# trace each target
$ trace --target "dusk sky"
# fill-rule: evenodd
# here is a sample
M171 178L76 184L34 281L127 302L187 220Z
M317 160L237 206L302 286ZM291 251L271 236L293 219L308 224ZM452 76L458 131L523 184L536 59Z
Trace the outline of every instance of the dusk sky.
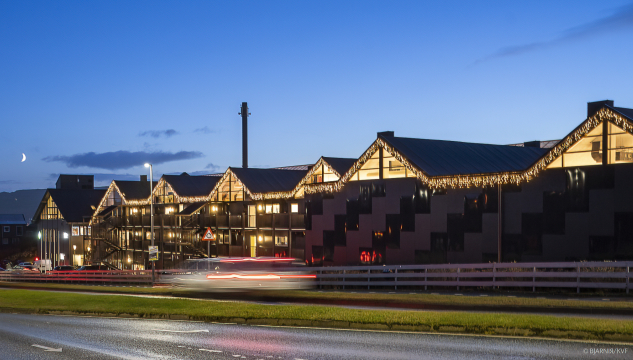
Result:
M633 4L628 1L362 1L0 1L0 191L54 187L58 174L96 174L97 185L106 185L113 179L136 179L147 172L142 163L153 162L155 179L164 173L207 174L241 166L241 101L249 103L249 166L272 167L315 163L320 156L359 157L375 139L377 131L394 130L396 136L502 144L562 138L586 118L586 102L611 99L620 107L632 107Z

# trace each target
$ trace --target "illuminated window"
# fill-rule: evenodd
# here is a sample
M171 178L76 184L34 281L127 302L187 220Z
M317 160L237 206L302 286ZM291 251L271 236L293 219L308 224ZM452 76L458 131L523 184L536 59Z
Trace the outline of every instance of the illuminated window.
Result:
M273 204L272 207L272 212L275 213L280 213L280 204Z
M383 155L383 178L387 179L392 178L401 178L406 177L406 169L403 164L390 154L384 150Z
M266 204L265 207L265 213L268 214L272 213L273 211L273 205L271 204Z
M299 212L299 208L297 203L292 203L291 206L291 213L297 213Z
M78 226L72 226L72 236L79 236L80 234L80 227Z
M288 237L286 236L276 236L275 239L275 245L278 246L288 246Z
M620 128L612 124L608 124L609 131L608 150L608 161L610 164L627 163L633 163L633 136Z
M379 166L380 168L379 161L379 151L376 151L358 171L358 180L379 179Z
M256 206L254 205L248 205L247 212L248 210L248 227L256 227Z
M602 142L602 124L598 126L575 144L560 156L549 164L546 168L574 167L581 166L598 165L602 164L602 155L603 151ZM615 125L608 123L607 158L609 164L628 163L633 163L633 135L627 133Z

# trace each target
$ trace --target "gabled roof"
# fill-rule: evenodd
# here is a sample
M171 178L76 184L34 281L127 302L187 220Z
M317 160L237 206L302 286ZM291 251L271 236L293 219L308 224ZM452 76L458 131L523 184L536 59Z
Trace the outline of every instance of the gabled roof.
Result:
M325 157L321 158L336 172L339 177L343 174L347 172L352 166L357 159L353 158L347 158Z
M0 225L26 225L26 222L23 214L0 214Z
M50 196L56 204L58 209L66 222L84 222L84 218L91 217L94 212L91 206L97 206L106 193L106 190L80 189L48 189L44 197L43 202L38 209L36 216L41 212L45 204L45 200Z
M150 186L149 181L129 181L113 180L113 182L120 191L121 196L128 201L131 200L144 200L150 198ZM158 182L154 181L151 187L155 188Z
M525 170L549 150L533 147L521 147L506 145L495 145L449 141L420 139L386 136L380 135L380 137L402 155L406 157L412 164L429 176L445 176L510 172L515 172Z
M208 196L221 178L220 176L192 176L185 174L179 175L163 175L162 177L171 187L175 193L182 197L201 196Z
M285 192L293 191L307 173L307 170L286 170L278 169L240 168L228 168L251 193L262 193Z
M633 109L624 108L616 107L612 107L608 105L604 105L607 107L617 112L626 117L631 121L633 121Z

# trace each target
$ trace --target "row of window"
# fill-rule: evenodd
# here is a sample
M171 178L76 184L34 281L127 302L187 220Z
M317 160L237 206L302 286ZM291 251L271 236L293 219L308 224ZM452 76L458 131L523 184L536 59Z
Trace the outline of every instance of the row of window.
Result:
M16 226L16 236L23 236L23 227L21 226ZM10 233L11 231L11 227L9 226L3 226L3 232L6 233Z

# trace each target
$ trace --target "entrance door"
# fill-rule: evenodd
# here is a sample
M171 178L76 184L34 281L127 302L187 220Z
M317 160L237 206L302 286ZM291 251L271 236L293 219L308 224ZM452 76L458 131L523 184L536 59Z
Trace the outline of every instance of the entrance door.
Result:
M83 260L82 255L75 255L73 256L74 260L74 264L72 265L79 266L83 266Z
M256 249L257 245L256 240L256 236L254 235L250 235L250 256L252 257L256 257Z

